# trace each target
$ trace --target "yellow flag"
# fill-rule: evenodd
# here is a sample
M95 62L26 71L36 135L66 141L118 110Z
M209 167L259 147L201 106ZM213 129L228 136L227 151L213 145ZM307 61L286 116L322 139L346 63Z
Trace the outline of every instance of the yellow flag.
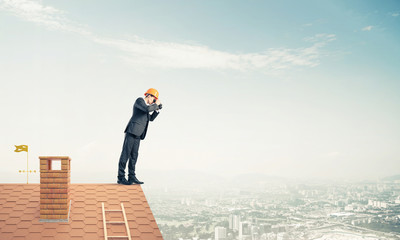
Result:
M28 145L17 145L19 146L15 145L16 149L15 148L14 152L19 152L24 151L28 152Z

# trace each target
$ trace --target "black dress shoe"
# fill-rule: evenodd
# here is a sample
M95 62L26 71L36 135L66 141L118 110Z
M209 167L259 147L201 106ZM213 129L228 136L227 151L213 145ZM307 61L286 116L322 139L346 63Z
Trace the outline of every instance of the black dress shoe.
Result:
M131 183L139 184L143 184L145 183L140 181L135 177L131 177L133 178L129 178L129 183L130 183L133 184Z
M127 185L131 185L131 183L124 178L118 178L117 183L120 184Z

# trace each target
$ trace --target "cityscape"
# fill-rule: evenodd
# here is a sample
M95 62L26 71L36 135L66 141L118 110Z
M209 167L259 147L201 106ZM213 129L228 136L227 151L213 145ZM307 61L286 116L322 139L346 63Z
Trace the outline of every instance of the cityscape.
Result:
M244 184L236 184L230 185L224 182L220 187L216 184L208 186L184 187L143 187L150 205L165 240L264 240L313 239L317 240L338 239L366 239L370 240L381 239L400 239L400 176L367 182L313 182L278 179L270 179L263 182L261 177Z

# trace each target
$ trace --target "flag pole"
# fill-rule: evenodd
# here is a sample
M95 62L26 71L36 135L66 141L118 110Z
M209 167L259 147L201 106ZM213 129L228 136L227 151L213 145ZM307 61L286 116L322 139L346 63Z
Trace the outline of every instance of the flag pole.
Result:
M28 149L27 151L27 184L29 184L28 179L28 168L29 170L28 165Z

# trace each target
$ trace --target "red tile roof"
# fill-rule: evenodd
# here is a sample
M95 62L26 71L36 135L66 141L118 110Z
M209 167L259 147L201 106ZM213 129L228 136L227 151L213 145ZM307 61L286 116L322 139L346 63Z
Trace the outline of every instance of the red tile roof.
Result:
M69 222L40 222L40 184L0 184L0 240L12 239L14 240L21 239L83 239L87 240L94 239L104 239L103 219L101 203L104 202L105 209L121 209L121 201L124 206L132 239L155 240L159 240L163 239L157 224L140 185L132 185L128 186L113 184L70 184L70 194L72 202ZM113 225L107 224L107 232L108 236L119 235L126 235L125 224ZM123 217L121 212L107 212L106 217L108 221L123 221Z

